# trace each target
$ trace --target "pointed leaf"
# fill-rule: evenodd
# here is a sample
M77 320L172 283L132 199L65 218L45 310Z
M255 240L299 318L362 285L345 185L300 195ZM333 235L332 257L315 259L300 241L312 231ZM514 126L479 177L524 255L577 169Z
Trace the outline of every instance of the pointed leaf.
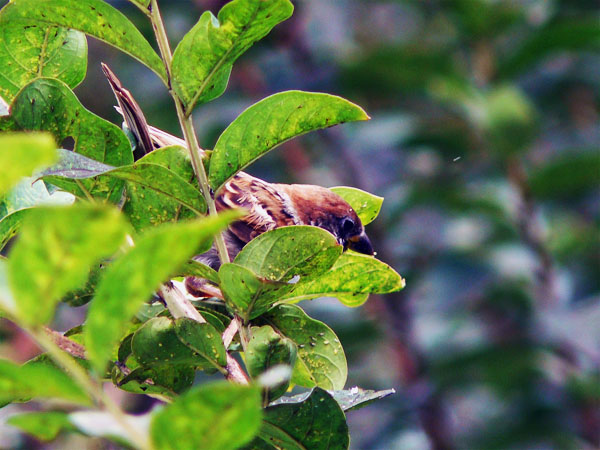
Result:
M218 139L211 157L209 179L212 187L215 191L231 177L264 154L287 140L310 131L323 128L350 121L367 120L368 116L360 107L342 98L327 94L296 91L288 91L273 95L262 100L247 109L231 123Z
M159 57L142 35L124 15L106 2L99 0L14 0L3 8L0 17L0 23L7 22L23 22L30 23L34 21L41 24L57 25L66 28L78 30L107 43L123 51L146 65L164 80L167 79L164 65Z
M372 222L379 215L384 198L377 196L356 188L341 186L343 187L333 187L329 189L339 195L352 207L362 222L363 226Z
M216 19L209 10L203 14L198 22L184 37L175 50L172 64L173 84L177 93L183 101L189 113L197 102L203 103L221 95L225 90L233 62L257 41L269 33L276 24L290 17L293 11L293 6L289 0L235 0L226 4L219 12Z
M117 259L107 268L106 273L99 285L89 311L85 329L85 340L90 360L97 370L102 371L112 352L112 348L125 332L129 321L141 305L154 291L163 282L187 260L193 256L200 245L225 227L240 214L232 211L227 213L197 221L163 225L151 230L140 237L133 248Z
M347 306L360 306L366 299L365 294L395 292L405 287L405 280L388 265L372 257L346 251L336 262L328 272L316 279L298 283L290 294L280 300L288 302L292 302L326 296L336 297Z
M0 195L3 195L19 181L23 177L30 176L35 169L43 165L48 165L55 161L57 157L55 150L56 146L53 137L48 133L3 133L0 137Z
M58 79L38 79L23 88L13 102L11 107L12 117L22 130L44 130L52 133L58 143L71 136L75 142L74 151L95 161L113 166L120 166L132 163L133 158L128 139L119 128L86 110L68 87ZM120 199L123 181L112 179L109 184L99 183L95 180L81 180L80 182L91 195L103 199L110 198L116 203ZM62 183L56 183L59 187L81 197L86 197L77 182L67 180Z
M225 298L227 305L233 309L243 318L247 321L257 317L267 311L278 301L280 297L287 293L292 289L293 285L285 283L267 280L257 277L252 271L232 262L221 265L219 272L220 286Z
M294 305L279 305L263 316L264 320L279 333L294 342L298 349L297 359L292 378L292 382L298 385L308 387L318 386L323 388L336 390L343 389L347 376L347 365L344 351L335 333L325 324L309 317L302 309Z
M185 264L181 269L177 271L176 276L182 276L186 277L189 276L194 277L203 278L214 283L219 283L219 278L218 273L214 269L207 265L195 260L192 260L185 263ZM0 232L1 230L2 222L0 222Z
M154 415L151 426L151 437L156 448L164 449L191 450L201 449L210 450L227 450L238 448L251 440L259 430L262 416L261 409L260 392L257 387L236 385L226 382L217 382L194 388Z
M345 415L336 401L324 390L316 388L304 402L293 404L284 404L268 407L265 411L265 417L257 439L246 448L277 449L343 450L349 447L349 433Z
M57 368L50 364L30 362L22 366L17 365L9 361L0 359L0 404L16 401L28 401L33 398L52 398L65 400L84 405L91 405L91 401L82 389L72 381L70 377Z
M8 418L7 423L12 426L16 427L42 441L50 441L56 438L61 431L66 430L76 430L69 420L67 413L56 411L50 411L48 412L37 412L14 415Z
M320 228L309 226L289 226L275 229L262 234L248 243L236 257L234 262L249 269L260 277L273 281L287 281L297 275L301 279L315 277L329 270L341 254L343 249L332 234Z
M3 13L0 13L0 65L3 69L3 75L0 79L0 96L9 103L17 94L19 90L34 79L44 77L60 79L72 88L78 85L85 77L87 66L87 42L84 34L77 31L32 21L10 21L2 20Z
M124 241L128 226L118 210L104 206L84 204L68 207L40 207L29 212L23 225L19 238L10 254L9 263L9 279L16 301L20 319L31 325L47 323L52 319L56 305L67 292L80 287L86 282L91 266L104 257L112 255Z
M199 355L209 361L215 366L225 367L227 363L226 356L226 351L220 333L210 323L200 323L188 318L180 318L175 320L175 332L180 341Z

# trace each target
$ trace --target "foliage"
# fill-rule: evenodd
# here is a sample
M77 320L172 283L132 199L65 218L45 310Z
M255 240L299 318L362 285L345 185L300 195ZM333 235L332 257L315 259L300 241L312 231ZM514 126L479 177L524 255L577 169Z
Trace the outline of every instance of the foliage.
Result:
M220 232L244 212L206 213L215 210L212 194L228 179L279 144L312 130L370 118L360 107L338 96L294 90L272 95L245 110L221 133L209 160L199 161L190 114L195 105L215 99L225 91L233 63L278 23L290 17L294 6L287 0L234 0L223 7L216 18L207 11L171 53L156 1L133 1L154 26L160 57L126 15L102 0L13 0L0 11L0 33L5 39L0 59L8 70L0 82L0 92L11 108L1 119L0 154L0 187L4 208L0 229L3 246L18 235L2 261L2 314L32 335L45 353L21 366L6 360L0 360L0 402L7 403L53 399L70 404L68 409L16 416L9 423L43 440L53 440L63 430L104 437L138 448L348 448L349 436L344 409L390 394L367 391L343 391L348 373L344 349L333 330L291 303L326 296L338 297L343 304L354 307L365 302L369 294L393 292L404 288L404 280L389 266L370 256L345 253L331 233L311 226L286 227L267 232L250 242L231 263L224 259L218 273L191 259L222 240ZM104 41L148 66L170 87L189 150L176 146L161 148L134 162L129 141L124 131L86 109L71 90L85 78L87 67L86 35ZM101 389L106 381L127 392L150 395L169 403L135 418L127 416ZM215 283L222 296L212 309L199 302L193 305L172 280L181 275L199 275ZM378 215L383 199L354 188L340 187L334 190L354 207L366 225ZM64 335L48 328L60 303L78 306L91 300L84 323ZM196 371L223 374L228 381L192 386ZM304 399L282 397L292 386L314 389ZM45 205L59 190L70 194L68 205ZM35 182L14 187L23 176L35 175ZM72 150L57 148L70 137L75 142ZM71 405L93 405L92 410L76 411ZM239 352L247 370L243 370L234 354ZM151 302L157 292L162 302Z

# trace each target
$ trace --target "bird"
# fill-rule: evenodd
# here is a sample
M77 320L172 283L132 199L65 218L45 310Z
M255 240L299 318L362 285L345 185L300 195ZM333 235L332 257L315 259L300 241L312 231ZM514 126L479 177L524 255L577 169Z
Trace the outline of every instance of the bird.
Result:
M217 212L241 207L248 213L239 220L231 224L223 234L229 256L232 261L246 244L263 233L281 227L296 225L308 225L321 228L331 233L345 250L349 249L362 254L373 255L374 250L361 221L354 209L340 196L329 189L317 185L271 183L244 172L239 172L213 194ZM187 146L185 141L148 124L141 109L129 91L125 89L119 80L106 64L102 63L102 69L117 100L117 110L123 116L125 125L135 137L137 145L133 152L135 161L156 148L172 145ZM193 258L217 270L220 266L219 255L214 245L209 251ZM191 279L185 282L190 293L201 293L204 281Z

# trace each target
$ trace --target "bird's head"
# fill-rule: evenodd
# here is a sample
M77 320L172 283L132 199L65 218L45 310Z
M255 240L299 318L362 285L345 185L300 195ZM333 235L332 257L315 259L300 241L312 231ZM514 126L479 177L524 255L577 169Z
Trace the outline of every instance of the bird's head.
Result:
M341 197L328 189L311 185L291 185L287 191L302 223L308 225L317 226L326 230L333 234L344 248L368 255L374 255L373 248L360 219L352 207Z

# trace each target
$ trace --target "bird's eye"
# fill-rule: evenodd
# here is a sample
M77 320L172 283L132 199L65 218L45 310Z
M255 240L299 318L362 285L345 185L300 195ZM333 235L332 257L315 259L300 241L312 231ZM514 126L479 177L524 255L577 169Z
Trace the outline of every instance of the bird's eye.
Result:
M355 225L355 224L353 220L349 218L344 218L342 222L342 231L345 235L349 233L354 229Z

